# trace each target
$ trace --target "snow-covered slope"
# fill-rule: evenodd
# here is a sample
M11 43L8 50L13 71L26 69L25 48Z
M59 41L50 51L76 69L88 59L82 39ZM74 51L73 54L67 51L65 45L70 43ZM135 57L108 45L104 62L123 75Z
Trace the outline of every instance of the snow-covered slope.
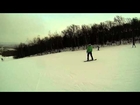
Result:
M17 59L7 58L4 62L0 61L0 91L140 91L140 81L139 83L140 77L140 44L136 44L138 48L131 48L131 45L114 46L101 48L98 52L95 48L93 51L93 57L97 58L97 61L88 62L84 62L85 59L86 61L86 52L85 50L70 52L63 52L55 54L44 55L42 56L25 58L21 59Z

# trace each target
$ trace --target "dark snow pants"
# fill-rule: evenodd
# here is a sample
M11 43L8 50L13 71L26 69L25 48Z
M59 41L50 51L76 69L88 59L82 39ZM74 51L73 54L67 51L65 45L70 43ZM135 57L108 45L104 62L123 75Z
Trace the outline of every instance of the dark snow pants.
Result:
M87 55L87 61L89 60L89 56L90 54L92 61L93 59L92 52L88 52Z

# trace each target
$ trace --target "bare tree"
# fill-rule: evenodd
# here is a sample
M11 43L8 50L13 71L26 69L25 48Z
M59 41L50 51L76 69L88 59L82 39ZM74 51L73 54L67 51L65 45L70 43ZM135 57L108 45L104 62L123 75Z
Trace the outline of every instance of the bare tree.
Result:
M139 29L138 25L139 27L139 22L138 18L134 18L131 20L132 30L132 40L133 44L132 42L132 47L135 46L136 48L135 43L135 36L137 36L137 33Z
M114 18L114 22L116 22L116 24L120 26L124 24L125 23L125 19L121 16L117 16ZM117 31L120 32L117 34L119 34L120 46L121 44L121 37L122 31L119 29L121 31ZM119 28L121 27L117 27Z

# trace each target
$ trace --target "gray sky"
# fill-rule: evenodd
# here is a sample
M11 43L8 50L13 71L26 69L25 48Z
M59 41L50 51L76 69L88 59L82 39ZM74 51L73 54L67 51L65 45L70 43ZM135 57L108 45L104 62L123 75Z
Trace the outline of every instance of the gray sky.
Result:
M0 13L0 43L8 42L9 43L18 43L23 42L23 43L27 42L27 38L29 40L33 40L33 38L38 36L39 34L41 38L48 36L49 31L52 33L58 32L59 34L62 30L66 29L66 27L72 24L79 25L81 25L86 24L86 25L90 24L103 22L107 20L109 20L113 21L113 18L118 15L127 18L140 17L140 12L139 14L133 13L129 14L123 13L118 14L114 13L25 13Z

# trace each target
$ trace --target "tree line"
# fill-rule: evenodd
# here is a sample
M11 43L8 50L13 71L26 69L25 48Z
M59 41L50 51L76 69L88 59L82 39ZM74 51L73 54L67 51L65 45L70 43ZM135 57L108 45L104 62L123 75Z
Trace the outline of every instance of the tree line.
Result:
M40 37L35 38L27 44L23 43L20 43L17 47L16 45L15 50L14 58L22 58L27 56L31 56L31 55L47 53L60 52L65 49L69 49L73 51L77 48L78 49L81 47L86 47L87 44L98 45L104 46L105 45L111 45L116 44L120 45L125 43L129 43L133 42L134 45L136 40L138 39L140 43L140 19L139 19L135 17L131 19L132 18L125 18L121 16L116 16L115 18L114 16L114 21L108 21L102 22L99 24L81 25L81 26L73 24L69 26L59 34L57 33L51 34L48 36L42 39L40 39Z

